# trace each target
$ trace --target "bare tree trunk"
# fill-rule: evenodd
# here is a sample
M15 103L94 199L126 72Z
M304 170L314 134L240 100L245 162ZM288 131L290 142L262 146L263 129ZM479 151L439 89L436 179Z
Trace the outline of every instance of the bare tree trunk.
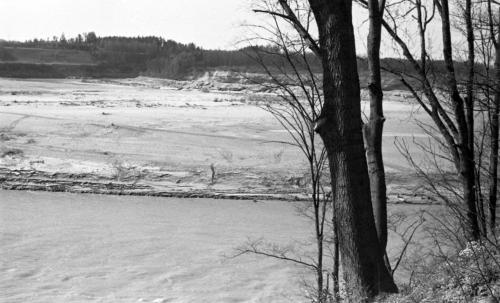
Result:
M352 0L309 0L318 26L320 50L323 68L324 107L317 124L317 130L323 140L328 153L334 201L338 214L339 240L344 277L349 294L349 300L355 302L365 301L381 292L397 292L397 288L384 263L377 235L371 202L367 164L363 143L360 98L359 81L357 70L354 36L352 24Z
M459 165L458 163L460 177L464 192L464 200L467 208L466 213L468 221L466 225L466 232L469 240L477 240L480 235L480 231L478 219L478 214L476 202L475 187L475 173L474 156L473 152L470 148L469 137L469 127L473 127L473 125L468 125L466 114L464 107L464 101L460 95L458 89L452 53L452 48L449 7L448 0L442 0L439 10L441 15L442 23L443 47L443 55L448 75L448 86L451 97L452 106L457 123L458 135ZM473 38L468 36L468 40Z
M312 196L313 200L314 214L315 228L317 251L317 256L316 260L317 264L317 270L316 275L317 281L317 302L324 302L324 290L323 267L323 259L324 241L323 236L324 222L321 217L322 215L324 216L323 212L320 212L320 205L321 203L318 191L318 185L320 173L316 172L313 165L317 163L316 157L313 156L312 160L310 163L310 172L312 180L312 187L313 191ZM314 133L312 133L311 139L311 143L313 147L313 155L315 155L314 148Z
M467 64L468 66L468 72L466 86L466 109L468 132L468 147L472 155L474 154L474 86L474 80L475 72L474 68L475 64L475 53L474 36L472 20L472 0L466 0L465 11L466 35L467 36L468 60Z
M385 119L383 113L383 94L381 82L380 52L382 17L385 4L384 0L379 4L379 0L368 0L369 20L369 32L367 40L367 54L369 71L370 77L368 86L370 98L370 114L369 121L363 127L363 134L369 173L371 197L372 201L375 223L381 251L386 265L390 271L390 263L386 257L387 235L387 198L385 176L382 149L382 140L383 126Z
M317 274L316 272L317 278L317 286L318 290L317 299L318 302L324 302L324 294L323 263L323 239L322 237L318 237L317 242L317 246L318 250L317 255Z
M472 20L472 0L466 0L465 7L465 19L467 43L468 54L468 58L467 62L468 68L466 86L466 97L465 101L467 129L468 133L467 137L468 145L467 147L469 156L469 162L472 162L473 172L472 177L474 180L473 194L475 197L476 208L480 231L483 236L487 236L487 228L483 199L479 198L480 193L479 184L476 180L475 161L474 157L475 153L474 118L474 102L475 64L475 38Z
M474 117L473 86L476 73L474 69L474 48L475 40L471 17L472 0L466 0L466 13L464 17L467 25L468 66L467 97L465 101L459 93L453 58L449 5L449 0L434 0L432 14L428 14L429 10L425 8L420 0L413 1L407 1L413 4L411 10L417 9L417 23L420 29L421 60L419 62L414 58L407 45L401 38L397 32L398 24L390 25L383 19L382 24L389 34L400 47L404 55L411 65L418 76L411 75L404 71L395 72L401 76L402 83L411 91L413 96L432 119L443 138L459 177L463 194L465 219L463 225L466 237L470 240L477 240L480 236L479 220L482 220L478 214L480 209L476 197L476 179L474 141ZM434 79L427 76L429 70L426 65L428 56L425 45L425 33L427 28L434 16L434 8L438 11L441 17L441 25L443 48L443 57L446 69L446 93L450 96L450 100L444 101L439 98L437 93L440 89L435 84ZM419 85L426 98L419 95L414 85ZM413 84L406 80L411 78L419 84ZM368 4L366 0L358 0L364 3Z
M497 189L498 183L498 170L499 128L500 97L500 47L496 44L495 55L495 86L494 84L495 94L494 101L490 110L491 115L490 134L491 149L490 152L489 175L490 179L489 188L489 198L490 230L494 233L496 226Z

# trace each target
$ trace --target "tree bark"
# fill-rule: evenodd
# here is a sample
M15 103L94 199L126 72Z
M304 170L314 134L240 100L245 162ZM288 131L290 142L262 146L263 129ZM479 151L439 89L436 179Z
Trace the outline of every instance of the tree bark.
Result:
M323 68L324 106L315 130L320 134L328 153L334 201L338 216L339 240L344 277L348 291L349 300L353 302L361 302L369 300L380 292L397 292L397 288L384 263L376 230L370 194L370 184L363 142L359 84L352 19L352 0L309 0L318 26L320 50Z
M369 71L369 82L368 86L370 99L370 112L369 121L363 125L363 134L369 174L371 197L377 234L379 240L381 252L384 257L385 264L390 271L390 263L386 257L387 235L387 195L383 157L382 150L382 140L383 126L385 119L383 113L383 94L381 82L380 55L381 33L383 5L379 6L379 0L368 0L369 20L369 32L367 40L367 55Z
M333 230L333 246L334 244L333 252L334 254L333 259L333 270L332 274L333 284L333 293L335 302L340 302L340 290L339 281L340 257L339 246L338 235L339 233L337 225L337 219L335 219L335 215L337 210L333 209L334 215L332 224Z

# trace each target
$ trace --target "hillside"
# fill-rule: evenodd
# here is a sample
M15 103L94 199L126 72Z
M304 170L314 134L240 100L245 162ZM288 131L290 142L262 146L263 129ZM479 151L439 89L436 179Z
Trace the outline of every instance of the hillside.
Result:
M37 77L48 78L81 77L135 77L141 75L180 80L191 79L204 74L208 69L223 66L228 66L242 70L255 70L256 62L242 51L210 50L204 50L192 44L184 44L158 37L99 37L94 33L87 33L76 38L67 39L63 36L59 39L55 37L51 40L36 39L23 42L0 40L0 76L7 77Z
M206 50L191 44L184 44L158 37L98 37L90 32L83 37L66 40L37 40L22 42L0 40L0 77L27 78L133 78L141 76L178 80L198 80L204 82L232 83L261 82L266 80L261 63L278 74L290 68L281 55L275 55L279 50L264 46L243 48L239 50ZM405 90L398 77L384 71L383 76L383 90ZM398 70L411 70L405 60L387 58L382 60L383 66ZM368 69L366 59L358 58L358 68L361 87L366 87L368 79ZM311 53L307 60L316 74L321 72L320 64ZM436 75L444 69L442 62L436 61L435 66ZM457 71L461 73L461 64L457 63ZM245 77L249 74L253 75L251 79ZM297 56L296 61L303 60ZM305 67L300 67L306 72Z

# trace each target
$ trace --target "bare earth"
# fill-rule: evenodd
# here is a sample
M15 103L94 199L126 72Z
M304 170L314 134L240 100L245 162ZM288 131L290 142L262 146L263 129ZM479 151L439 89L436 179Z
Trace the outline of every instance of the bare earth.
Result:
M273 98L273 94L257 93L249 86L237 84L202 87L196 84L146 78L119 80L0 80L0 148L3 156L0 160L0 174L3 189L25 189L80 192L155 195L162 196L267 199L304 199L305 163L297 147L281 143L290 141L289 136L270 114L258 106ZM388 174L391 198L395 202L412 199L407 197L408 187L415 185L406 161L394 146L394 139L427 140L425 136L414 122L415 118L425 121L425 117L410 100L407 92L385 92L385 110L387 121L385 125L384 154ZM4 154L12 149L20 149L23 154ZM211 165L215 168L216 179L212 180Z

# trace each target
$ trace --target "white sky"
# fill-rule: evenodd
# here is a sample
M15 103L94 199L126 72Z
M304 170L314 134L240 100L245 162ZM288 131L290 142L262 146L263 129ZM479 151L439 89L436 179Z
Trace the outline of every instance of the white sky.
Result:
M113 35L129 36L146 35L154 35L182 42L193 42L198 45L209 48L232 48L240 35L241 24L248 21L253 15L248 0L187 0L183 1L171 0L0 0L0 38L12 40L21 40L59 36L64 32L67 37L73 37L80 33L94 31L100 36Z
M258 16L251 11L252 0L0 0L0 39L15 40L23 41L29 39L59 36L63 33L68 37L74 37L79 33L95 31L98 36L117 35L123 36L154 35L184 43L192 42L205 48L233 49L237 47L237 42L245 37L245 32L249 29L242 25L258 23ZM362 54L366 53L366 26L362 25L366 19L366 15L362 9L354 5L353 21L357 38L357 53ZM382 56L397 56L390 43L382 43Z

